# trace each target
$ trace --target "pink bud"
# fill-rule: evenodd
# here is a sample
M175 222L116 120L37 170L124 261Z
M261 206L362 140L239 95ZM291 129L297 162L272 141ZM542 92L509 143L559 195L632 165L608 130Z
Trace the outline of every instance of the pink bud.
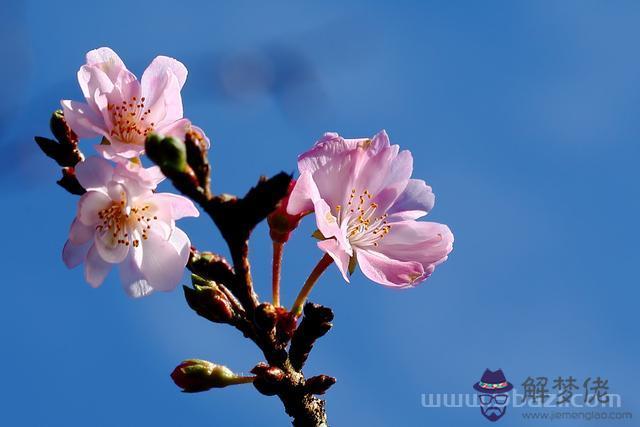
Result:
M298 227L300 221L304 215L300 214L292 215L287 212L287 206L291 192L296 184L296 179L291 180L291 181L287 191L287 195L279 202L276 208L267 218L270 229L270 235L273 241L280 243L286 243L288 240L292 231Z

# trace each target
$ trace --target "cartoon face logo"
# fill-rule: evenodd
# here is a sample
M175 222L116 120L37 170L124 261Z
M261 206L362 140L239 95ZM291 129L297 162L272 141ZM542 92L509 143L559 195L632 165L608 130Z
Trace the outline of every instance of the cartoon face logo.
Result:
M508 393L514 386L507 381L501 369L494 371L486 369L482 376L480 381L474 384L473 388L477 391L482 415L490 421L497 421L505 414L509 397Z

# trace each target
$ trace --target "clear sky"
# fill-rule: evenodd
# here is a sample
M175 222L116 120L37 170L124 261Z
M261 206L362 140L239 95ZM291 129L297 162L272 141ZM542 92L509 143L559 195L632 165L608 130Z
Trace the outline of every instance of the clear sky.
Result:
M181 394L168 377L175 364L188 357L206 358L245 372L262 359L256 348L232 328L208 323L189 310L180 291L135 301L124 296L115 273L96 291L83 282L81 270L66 270L60 255L77 200L54 185L59 169L38 151L31 136L48 134L47 120L62 98L81 99L75 76L87 50L110 45L138 76L158 53L184 61L190 72L183 94L186 115L206 130L212 141L213 187L216 192L242 193L262 174L296 170L295 158L327 130L351 137L369 136L386 128L393 142L413 151L416 177L425 179L434 189L437 204L428 219L449 224L456 237L454 252L426 283L413 290L393 291L370 282L358 272L347 286L332 266L310 298L335 309L335 327L315 348L305 372L333 374L339 380L327 396L329 418L334 426L488 425L476 408L422 408L421 393L467 393L486 368L501 369L518 388L527 376L606 377L611 392L622 395L624 409L640 418L638 316L640 250L638 167L640 155L640 3L629 1L476 1L308 2L120 1L9 2L0 2L0 146L2 150L2 297L0 301L0 424L35 426L288 425L280 402L245 386L194 395ZM309 236L315 227L308 220L287 248L284 264L284 300L290 303L321 254ZM269 295L270 245L264 225L254 232L252 259L259 294ZM195 245L203 250L226 251L212 223L204 217L181 221ZM506 425L537 425L517 419L522 410L514 408Z

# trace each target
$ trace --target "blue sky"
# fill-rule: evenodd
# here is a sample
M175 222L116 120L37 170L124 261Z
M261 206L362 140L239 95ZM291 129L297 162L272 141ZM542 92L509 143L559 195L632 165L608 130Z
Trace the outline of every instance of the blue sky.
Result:
M261 175L295 170L295 158L327 130L358 138L386 128L393 142L413 151L416 177L425 179L434 189L437 203L429 219L450 225L457 239L451 257L423 286L400 293L372 284L358 272L347 286L333 267L314 290L311 299L335 309L335 328L316 346L305 372L335 375L339 381L326 397L331 425L486 425L477 408L429 409L421 407L421 393L467 393L486 368L501 368L517 388L527 376L607 377L611 392L621 394L625 410L640 416L638 320L639 210L640 105L639 4L631 1L413 2L235 2L179 1L128 2L116 0L108 2L0 2L1 28L0 144L4 154L0 182L3 192L3 296L0 300L2 378L0 424L36 426L112 425L288 425L280 403L246 386L193 395L181 394L167 376L181 359L203 357L244 373L262 359L256 349L231 328L210 324L187 309L181 291L133 301L124 295L114 274L98 291L83 283L81 270L66 270L59 257L75 208L75 199L56 187L57 167L37 151L32 135L47 135L48 116L62 98L80 99L75 75L86 51L101 46L112 46L138 76L156 54L170 55L184 62L190 72L183 94L186 115L205 129L212 140L213 188L217 192L242 193ZM314 225L307 221L286 249L284 265L284 300L290 302L321 255L309 237ZM271 246L263 225L252 240L252 260L259 294L268 296ZM197 247L225 253L224 245L210 221L205 217L181 222ZM522 409L507 414L515 425Z

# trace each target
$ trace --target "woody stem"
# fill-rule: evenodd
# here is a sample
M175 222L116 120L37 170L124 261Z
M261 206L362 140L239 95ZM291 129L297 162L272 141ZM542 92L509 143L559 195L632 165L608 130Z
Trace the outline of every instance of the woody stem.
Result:
M302 313L302 308L314 285L322 274L333 261L330 255L325 253L324 255L312 271L303 286L297 297L291 310L291 312L297 319Z

